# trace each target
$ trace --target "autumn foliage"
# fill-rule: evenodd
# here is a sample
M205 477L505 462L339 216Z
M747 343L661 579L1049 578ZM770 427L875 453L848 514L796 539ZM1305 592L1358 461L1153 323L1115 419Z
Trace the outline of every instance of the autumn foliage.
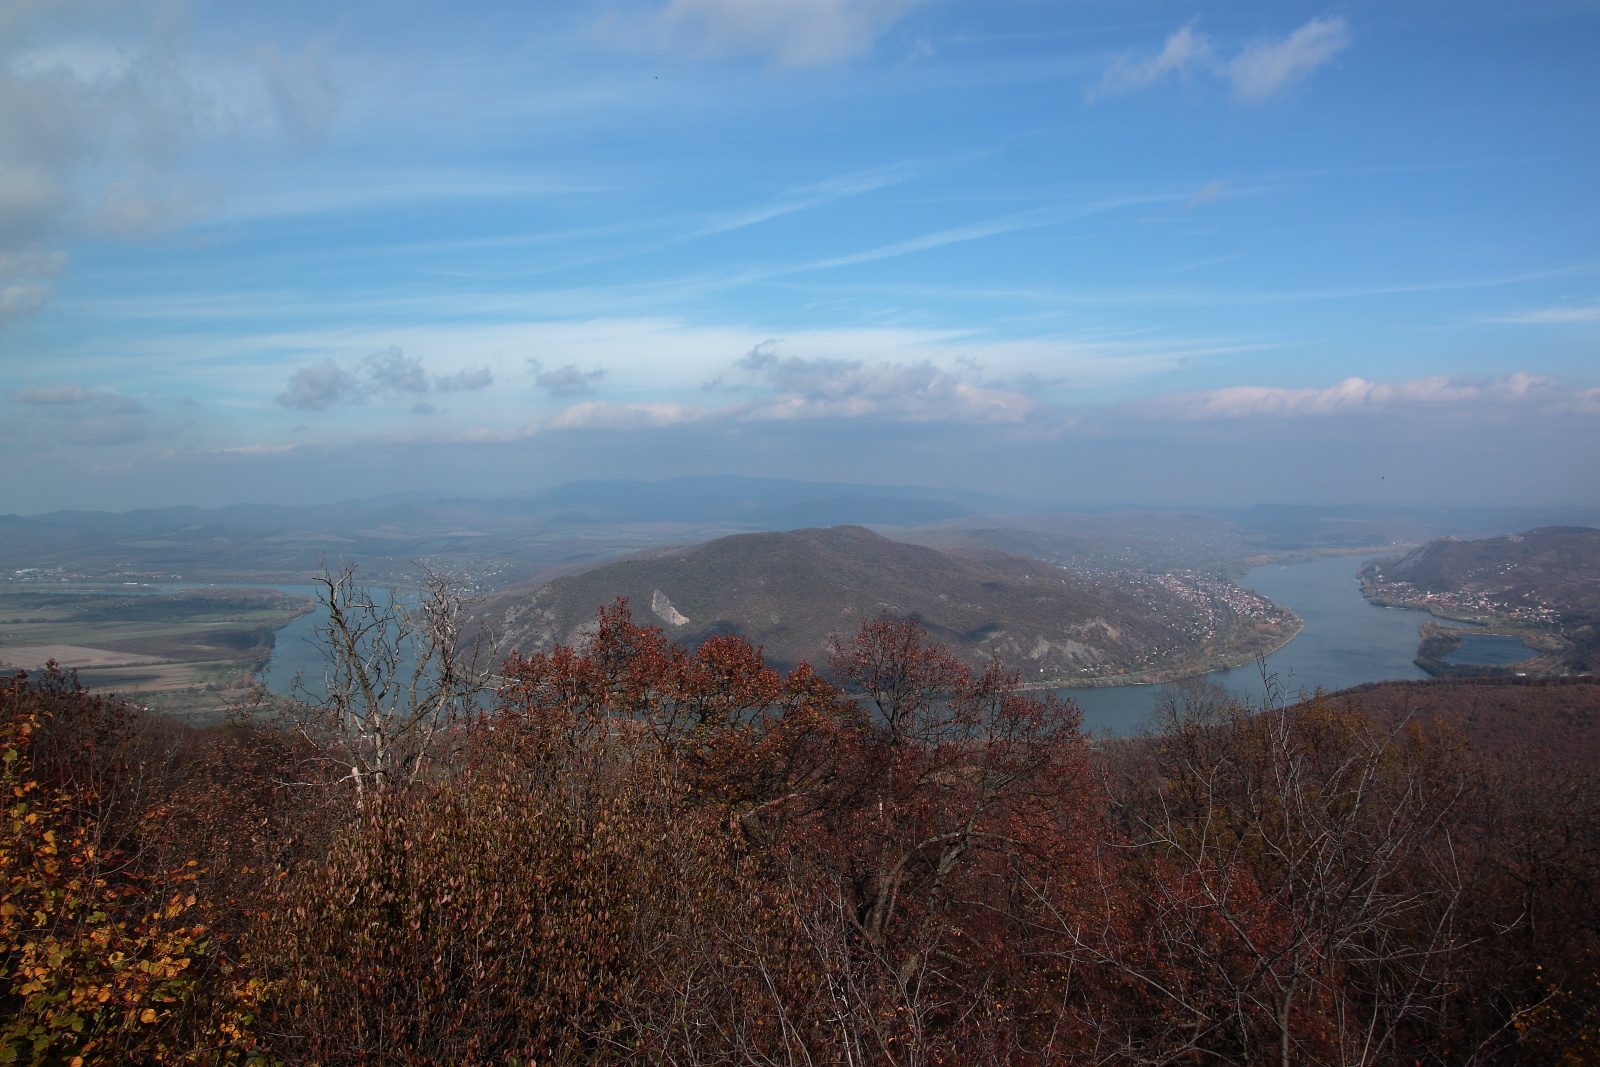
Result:
M339 747L371 744L366 735L253 726L190 732L89 694L60 672L0 687L0 832L0 1063L567 1064L1574 1064L1594 1062L1600 1030L1600 780L1591 764L1542 751L1485 751L1447 718L1416 708L1366 709L1320 697L1292 707L1243 708L1199 684L1169 691L1159 727L1143 737L1090 745L1072 704L1027 693L1000 663L973 670L930 641L915 620L883 615L842 640L827 665L779 674L739 637L718 636L691 650L673 645L618 604L604 610L586 644L504 662L493 707L455 716L408 750L406 775L345 775Z

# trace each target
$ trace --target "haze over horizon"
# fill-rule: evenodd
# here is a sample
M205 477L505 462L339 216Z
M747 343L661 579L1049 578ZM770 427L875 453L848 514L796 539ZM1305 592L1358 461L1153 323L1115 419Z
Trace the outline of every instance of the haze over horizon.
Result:
M720 474L961 488L1069 505L1302 503L1538 505L1600 504L1600 63L1600 2L1212 4L935 0L676 0L476 5L470 14L422 3L236 6L132 0L13 4L0 21L0 512L329 501L407 491L503 496L578 479Z

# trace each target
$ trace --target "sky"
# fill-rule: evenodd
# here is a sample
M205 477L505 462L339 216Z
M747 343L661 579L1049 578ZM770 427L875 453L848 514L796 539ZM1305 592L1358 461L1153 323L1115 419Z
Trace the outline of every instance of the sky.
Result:
M1163 0L680 0L220 4L169 0L4 0L0 29L0 512L326 501L407 491L506 496L576 479L732 474L986 490L1062 506L1295 504L1600 504L1600 0L1167 3Z

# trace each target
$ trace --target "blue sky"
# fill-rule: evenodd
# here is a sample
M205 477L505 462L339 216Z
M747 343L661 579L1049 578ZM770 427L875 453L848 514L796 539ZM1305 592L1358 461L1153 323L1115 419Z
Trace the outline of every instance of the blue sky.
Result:
M1014 0L684 0L610 3L247 5L24 0L0 10L0 460L4 510L332 500L407 489L498 495L583 478L728 473L991 489L1058 503L1596 503L1600 491L1600 3L1177 3Z

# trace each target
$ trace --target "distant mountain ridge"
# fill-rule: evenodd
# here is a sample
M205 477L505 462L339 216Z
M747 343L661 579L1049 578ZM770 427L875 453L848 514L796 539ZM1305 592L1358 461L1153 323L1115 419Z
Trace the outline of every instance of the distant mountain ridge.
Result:
M598 608L626 596L637 619L661 626L670 638L692 646L717 633L740 633L778 664L824 663L839 639L882 611L917 616L937 640L971 663L995 654L1024 671L1025 680L1057 684L1144 680L1186 673L1223 662L1241 662L1286 640L1299 624L1290 613L1239 589L1234 603L1220 605L1193 586L1151 582L1141 587L1083 582L1049 563L998 552L964 558L888 539L857 525L731 536L695 546L653 551L551 581L534 589L507 590L487 603L481 613L509 647L527 654L585 640Z
M1333 507L1256 508L1237 512L1136 507L1055 512L1045 503L949 488L832 483L721 475L661 480L581 481L488 499L409 493L323 505L240 504L217 508L181 506L115 512L63 511L37 515L0 515L0 578L13 581L67 583L185 582L300 583L315 575L321 558L358 562L367 581L403 584L417 580L417 559L464 574L482 591L547 578L639 550L706 540L732 533L855 524L948 552L992 549L1039 558L1091 575L1182 572L1230 578L1260 559L1329 548L1417 542L1448 533L1473 534L1560 522L1600 522L1600 510L1579 508L1458 510Z
M1038 506L967 491L722 476L649 481L578 481L535 492L490 499L404 495L323 505L238 505L208 509L186 506L119 512L65 511L33 516L0 515L0 577L55 582L195 581L298 582L316 573L319 559L359 561L369 581L415 581L414 560L425 559L468 574L482 588L497 588L654 546L680 544L733 532L848 523L903 527L939 522L1007 507Z

